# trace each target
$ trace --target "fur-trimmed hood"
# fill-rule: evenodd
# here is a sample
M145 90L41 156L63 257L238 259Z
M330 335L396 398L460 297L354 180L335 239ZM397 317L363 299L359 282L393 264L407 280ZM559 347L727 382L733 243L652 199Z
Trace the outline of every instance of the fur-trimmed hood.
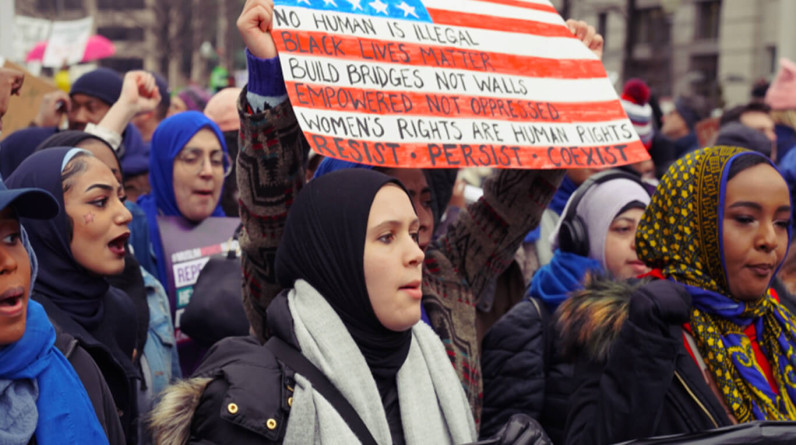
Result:
M164 393L160 401L151 412L149 422L155 444L186 444L190 436L191 420L205 389L212 379L205 377L199 377L182 381L170 386Z
M149 417L149 426L156 444L186 444L190 438L192 423L198 428L208 427L216 422L235 424L256 435L266 443L279 442L283 437L293 389L293 371L283 367L270 350L262 345L253 336L243 337L228 337L213 345L192 377L172 385L166 389ZM273 300L268 309L268 326L272 328L272 334L295 346L297 341L293 332L293 321L288 308L285 291ZM276 419L278 427L268 427L268 419ZM218 385L210 385L215 379L223 382ZM229 443L241 443L230 436ZM204 414L197 415L197 409L203 410Z
M648 280L616 281L606 278L597 278L586 284L585 288L575 292L564 302L559 307L554 315L555 326L559 337L559 352L567 359L571 359L586 353L591 359L601 362L605 361L611 346L628 316L630 296L640 287L649 282Z

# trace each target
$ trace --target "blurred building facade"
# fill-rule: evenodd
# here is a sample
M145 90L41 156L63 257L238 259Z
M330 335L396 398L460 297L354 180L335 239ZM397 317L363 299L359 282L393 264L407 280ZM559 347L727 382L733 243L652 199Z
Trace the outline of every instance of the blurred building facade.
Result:
M52 20L72 20L90 16L94 17L95 32L110 39L116 47L116 54L97 63L121 72L133 69L145 69L158 72L168 77L170 85L177 87L193 82L205 84L212 67L219 65L231 70L245 66L242 56L243 45L234 23L244 4L244 0L15 0L15 14Z
M662 97L673 97L680 94L697 94L705 97L713 107L729 106L748 102L752 86L760 79L770 80L777 71L779 57L796 58L796 0L551 0L563 16L588 21L606 38L606 47L603 59L606 69L618 75L618 89L628 78L639 77L647 81L655 93Z

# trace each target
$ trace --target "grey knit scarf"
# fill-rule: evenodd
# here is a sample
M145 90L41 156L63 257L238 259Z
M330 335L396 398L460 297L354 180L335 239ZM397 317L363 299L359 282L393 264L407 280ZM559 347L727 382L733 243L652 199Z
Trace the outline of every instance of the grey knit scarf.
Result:
M35 380L24 379L20 380L0 380L0 445L26 445L34 435L38 421L38 413L36 403L38 396L38 386Z
M408 445L433 443L437 444L466 443L476 440L474 421L461 385L439 339L428 326L421 322L412 327L412 343L407 358L397 375L398 394L405 439ZM392 444L389 427L376 384L361 352L332 308L316 290L303 280L298 280L288 296L288 302L302 354L322 371L353 406L379 444ZM296 384L284 444L358 443L357 438L331 404L313 390L310 382L296 373Z

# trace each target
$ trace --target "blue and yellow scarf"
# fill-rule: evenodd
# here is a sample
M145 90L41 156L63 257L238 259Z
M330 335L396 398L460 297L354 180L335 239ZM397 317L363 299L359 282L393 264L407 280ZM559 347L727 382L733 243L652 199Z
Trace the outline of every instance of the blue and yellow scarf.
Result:
M741 423L757 419L778 420L796 420L796 372L796 325L790 312L768 293L765 297L753 302L742 302L729 295L724 263L721 232L727 171L737 155L753 152L733 147L711 147L687 154L671 166L662 180L643 216L636 235L638 257L651 267L659 269L665 277L686 285L692 297L691 327L697 346L735 418ZM743 331L754 322L759 345L770 362L779 395L774 392L757 360L750 340Z

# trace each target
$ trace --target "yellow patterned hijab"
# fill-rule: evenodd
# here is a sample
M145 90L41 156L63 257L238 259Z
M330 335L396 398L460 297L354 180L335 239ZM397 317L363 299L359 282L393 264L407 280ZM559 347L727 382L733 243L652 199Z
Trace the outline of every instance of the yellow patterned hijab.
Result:
M726 182L722 181L735 157L740 154L755 153L741 148L720 146L707 148L687 154L670 167L657 189L639 224L636 239L638 257L652 268L659 269L664 276L685 285L692 297L691 328L698 348L722 393L725 402L739 422L761 419L778 420L796 420L796 373L796 329L790 313L769 294L757 301L745 303L731 298L724 266L720 228ZM750 340L743 332L753 322L756 327L759 344L769 360L779 394L774 392L756 359Z

